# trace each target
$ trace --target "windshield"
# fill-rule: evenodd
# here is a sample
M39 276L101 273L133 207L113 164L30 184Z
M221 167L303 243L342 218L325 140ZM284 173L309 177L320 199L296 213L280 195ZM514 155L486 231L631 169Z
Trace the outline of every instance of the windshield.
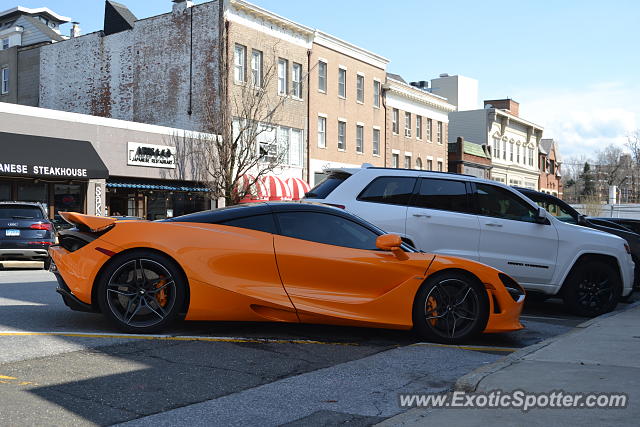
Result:
M43 215L41 210L37 206L21 205L0 205L0 219L43 219Z

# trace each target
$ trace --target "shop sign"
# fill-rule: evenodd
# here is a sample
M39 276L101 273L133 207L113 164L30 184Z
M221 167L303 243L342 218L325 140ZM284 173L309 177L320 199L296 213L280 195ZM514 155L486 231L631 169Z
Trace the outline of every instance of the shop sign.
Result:
M9 163L0 163L0 174L34 176L59 177L70 178L68 177L87 178L88 176L88 171L84 168L57 167L52 165L43 166L45 165L32 165Z
M148 144L132 142L128 142L128 165L139 166L175 169L176 165L176 148L171 146Z
M95 184L95 215L98 216L103 216L103 209L102 190L102 185L100 184Z

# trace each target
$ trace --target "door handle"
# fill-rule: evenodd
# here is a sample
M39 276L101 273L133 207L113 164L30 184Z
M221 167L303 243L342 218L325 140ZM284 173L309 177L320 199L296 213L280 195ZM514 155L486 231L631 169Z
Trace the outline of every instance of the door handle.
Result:
M418 217L431 218L431 215L423 214L413 214L414 217Z
M494 223L486 223L485 225L492 227L502 227L502 224Z

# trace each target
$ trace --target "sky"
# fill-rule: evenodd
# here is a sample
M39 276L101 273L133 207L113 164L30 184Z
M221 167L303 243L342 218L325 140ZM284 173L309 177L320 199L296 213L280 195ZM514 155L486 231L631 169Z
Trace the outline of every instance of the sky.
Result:
M443 73L464 75L479 80L479 107L484 99L511 98L520 103L520 116L545 128L543 137L556 139L564 158L583 156L595 158L597 151L610 144L625 145L629 134L640 127L640 56L638 52L640 37L637 21L640 16L640 0L614 0L604 3L600 0L520 0L512 2L492 2L473 0L385 0L251 0L257 5L309 27L320 29L389 59L388 71L402 75L406 81L429 80ZM0 0L0 11L19 5L27 7L48 7L55 12L80 22L82 34L102 29L104 10L104 0ZM171 11L171 0L120 0L140 19ZM69 33L68 24L62 31Z

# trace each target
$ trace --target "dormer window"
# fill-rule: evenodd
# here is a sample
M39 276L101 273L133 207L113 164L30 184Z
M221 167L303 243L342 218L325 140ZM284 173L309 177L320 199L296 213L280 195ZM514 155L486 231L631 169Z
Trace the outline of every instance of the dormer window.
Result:
M3 40L2 38L2 50L10 49L9 48L9 40L8 38L4 38Z

